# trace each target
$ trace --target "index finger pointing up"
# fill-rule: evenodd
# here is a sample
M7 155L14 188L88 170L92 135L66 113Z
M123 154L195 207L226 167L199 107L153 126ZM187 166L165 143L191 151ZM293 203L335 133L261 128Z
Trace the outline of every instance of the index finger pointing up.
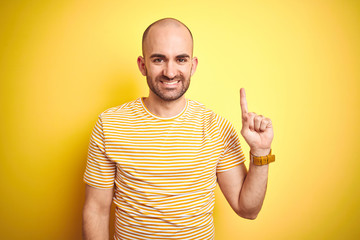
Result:
M247 101L246 98L245 90L246 89L242 88L240 90L240 102L242 115L246 115L244 114L248 113Z

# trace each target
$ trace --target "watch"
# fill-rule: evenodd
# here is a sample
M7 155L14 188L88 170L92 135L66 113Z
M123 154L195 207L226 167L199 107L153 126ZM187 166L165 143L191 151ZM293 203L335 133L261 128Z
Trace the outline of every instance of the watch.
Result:
M271 155L272 151L271 149L270 152L268 155L264 156L255 156L251 154L251 151L250 154L250 161L253 161L254 164L259 166L268 164L275 161L275 155Z

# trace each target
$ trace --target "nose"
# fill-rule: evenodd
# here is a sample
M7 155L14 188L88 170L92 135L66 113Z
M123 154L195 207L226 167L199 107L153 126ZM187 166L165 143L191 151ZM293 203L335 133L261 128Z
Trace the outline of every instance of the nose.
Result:
M164 68L163 74L170 79L173 79L176 75L176 67L175 63L171 62L173 61L168 61L165 67Z

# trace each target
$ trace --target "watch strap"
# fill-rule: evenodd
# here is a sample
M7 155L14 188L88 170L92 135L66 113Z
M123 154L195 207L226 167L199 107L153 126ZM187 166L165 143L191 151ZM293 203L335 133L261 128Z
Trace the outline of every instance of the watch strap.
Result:
M250 158L251 160L254 164L259 166L268 164L275 161L275 155L272 155L272 150L270 150L270 153L268 155L264 156L255 156L251 154L251 151L250 154Z

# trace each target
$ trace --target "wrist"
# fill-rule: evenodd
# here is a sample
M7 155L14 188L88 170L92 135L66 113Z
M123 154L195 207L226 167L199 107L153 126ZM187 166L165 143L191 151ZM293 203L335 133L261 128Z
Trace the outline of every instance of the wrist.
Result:
M256 150L252 149L256 153L252 153L250 150L250 163L258 166L267 165L270 163L275 161L275 155L273 155L271 149L270 150L268 149ZM257 155L254 154L259 154Z
M271 148L261 149L252 148L251 147L250 152L253 156L265 156L269 154L271 150Z

